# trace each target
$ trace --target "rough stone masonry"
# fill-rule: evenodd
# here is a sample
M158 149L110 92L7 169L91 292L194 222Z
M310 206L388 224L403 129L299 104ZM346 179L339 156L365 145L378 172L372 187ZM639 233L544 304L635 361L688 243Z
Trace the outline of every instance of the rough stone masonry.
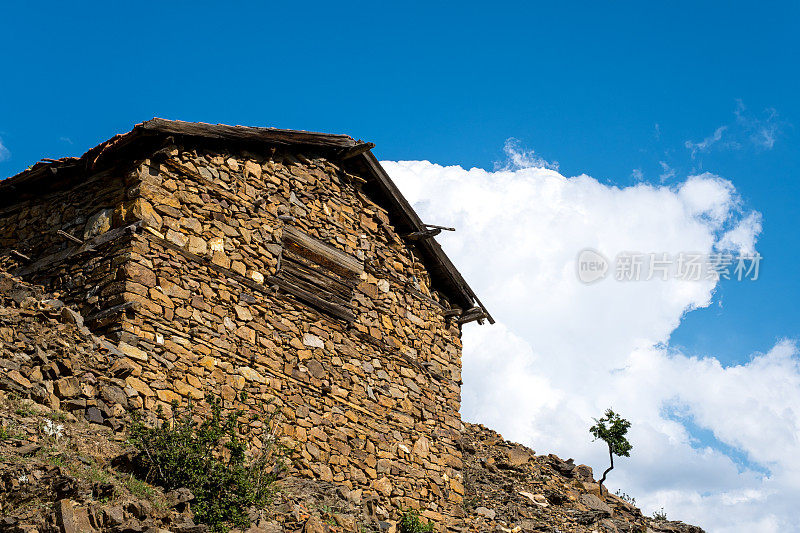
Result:
M432 237L439 231L422 223L370 152L372 145L345 136L272 129L222 126L153 119L96 147L80 157L46 161L0 183L0 253L15 275L43 286L80 311L89 329L115 344L114 375L124 377L125 403L132 409L170 411L172 403L205 405L211 394L221 399L223 408L256 411L268 400L280 409L279 434L296 448L296 467L301 475L342 484L394 508L414 507L436 521L459 514L464 493L462 455L457 446L460 431L461 327L467 322L493 319ZM269 434L257 417L244 431L257 448ZM119 416L90 405L94 419ZM69 391L52 390L50 401L57 405Z

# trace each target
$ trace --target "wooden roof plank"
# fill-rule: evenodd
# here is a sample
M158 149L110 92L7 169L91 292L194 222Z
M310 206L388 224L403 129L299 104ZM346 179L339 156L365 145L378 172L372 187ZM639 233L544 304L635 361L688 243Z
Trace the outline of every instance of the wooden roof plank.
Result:
M334 149L346 149L360 144L350 136L341 134L332 134L295 130L290 130L260 127L233 126L217 124L197 123L155 118L136 126L142 131L199 137L233 141L260 141L270 143L293 145L302 144Z

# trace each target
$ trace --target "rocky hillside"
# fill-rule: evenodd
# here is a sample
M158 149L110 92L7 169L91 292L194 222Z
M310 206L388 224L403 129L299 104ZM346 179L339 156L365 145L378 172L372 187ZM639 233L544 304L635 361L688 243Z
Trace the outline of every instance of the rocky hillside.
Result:
M589 466L575 464L572 459L564 460L552 454L538 455L522 445L504 440L501 435L480 425L466 424L461 443L465 465L464 477L466 490L465 509L469 517L466 521L471 531L608 532L646 532L703 533L701 528L674 521L658 520L644 516L638 508L604 489L602 495Z
M195 522L192 508L193 494L184 488L169 493L136 478L130 466L132 453L125 429L136 386L148 386L129 380L136 357L85 329L80 315L52 296L0 271L0 531L72 532L109 531L134 533L147 531L202 532L208 528ZM532 450L503 440L500 435L478 425L466 425L459 445L463 454L466 495L462 516L446 518L447 530L455 532L654 532L697 533L703 530L678 522L656 521L615 495L600 494L590 468L550 455L536 455ZM283 476L270 506L251 510L251 532L265 531L332 532L397 531L398 509L385 509L365 494L323 481Z

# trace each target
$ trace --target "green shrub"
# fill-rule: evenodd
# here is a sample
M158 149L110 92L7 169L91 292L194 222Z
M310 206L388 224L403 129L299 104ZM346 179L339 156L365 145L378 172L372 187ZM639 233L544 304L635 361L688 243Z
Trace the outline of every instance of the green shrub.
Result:
M144 478L170 490L186 487L194 494L193 508L197 520L210 526L213 531L226 531L229 526L245 529L249 524L248 509L253 506L263 507L269 502L277 475L282 465L282 450L274 438L266 438L261 453L251 460L246 459L247 443L237 435L239 411L234 411L223 418L218 402L211 400L211 416L197 424L192 404L180 410L174 402L171 417L166 417L161 409L157 411L159 422L155 427L148 427L137 414L131 427L131 440L138 449L137 464ZM271 428L274 414L268 415L265 427Z
M399 533L426 533L435 531L433 523L424 521L420 516L418 511L411 509L404 511L399 522L398 527Z

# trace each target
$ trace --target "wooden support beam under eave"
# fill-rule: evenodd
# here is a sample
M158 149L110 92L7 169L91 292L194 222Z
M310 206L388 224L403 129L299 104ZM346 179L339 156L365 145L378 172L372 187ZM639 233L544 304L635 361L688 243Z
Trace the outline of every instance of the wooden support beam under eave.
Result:
M351 147L345 148L341 150L338 154L340 160L346 160L351 158L362 154L370 150L375 147L375 144L371 142L362 142Z
M465 324L476 320L481 324L485 318L491 318L482 307L474 307L461 314L458 320L459 324Z

